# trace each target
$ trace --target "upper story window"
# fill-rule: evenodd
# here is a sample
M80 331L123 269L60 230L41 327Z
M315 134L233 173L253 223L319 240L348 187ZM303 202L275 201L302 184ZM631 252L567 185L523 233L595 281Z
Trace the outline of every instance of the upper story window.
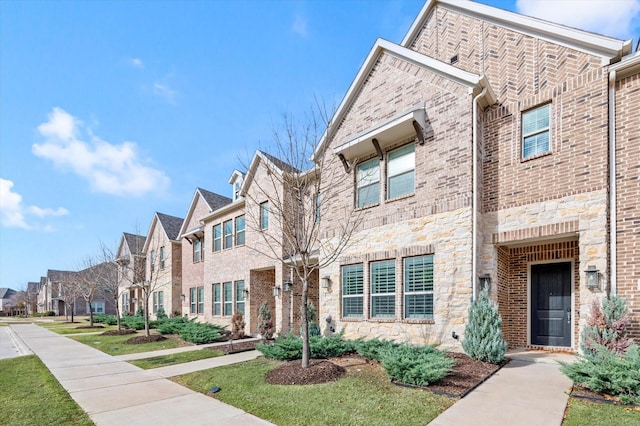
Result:
M233 199L234 201L239 199L240 197L240 195L242 183L241 181L235 181L233 185Z
M378 158L374 158L358 165L356 175L356 188L357 186L356 203L357 207L360 208L379 203L380 183L380 168Z
M224 249L232 248L233 246L233 222L232 220L228 220L223 223L223 245Z
M218 224L213 226L213 251L216 252L221 250L222 244L222 224Z
M154 272L155 268L156 253L155 250L151 250L150 255L150 268L151 272Z
M235 244L238 245L244 245L245 243L245 217L246 216L242 215L235 218L235 240L236 238Z
M321 196L319 193L316 198L316 202L315 219L316 222L320 222L321 218Z
M414 193L415 169L415 144L412 143L399 148L388 153L387 158L387 200Z
M363 265L361 264L341 266L342 296L342 317L347 318L351 317L362 318L363 316L363 301L364 294L363 275Z
M261 229L268 229L269 223L269 204L268 202L264 202L260 204L260 225Z
M202 243L200 239L195 239L192 246L193 248L193 263L197 263L202 261Z
M165 248L163 245L160 249L160 269L164 269L166 265L166 253Z
M522 113L522 158L527 159L550 151L550 103Z

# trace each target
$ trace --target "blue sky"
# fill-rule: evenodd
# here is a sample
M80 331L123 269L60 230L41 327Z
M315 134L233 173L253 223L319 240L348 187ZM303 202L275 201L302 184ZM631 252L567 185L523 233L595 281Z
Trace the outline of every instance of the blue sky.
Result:
M423 0L317 1L99 1L35 1L1 0L0 9L0 286L20 289L52 269L76 270L87 256L96 255L101 241L115 248L122 232L145 234L155 211L184 217L197 186L230 196L229 176L258 146L268 146L273 129L281 123L282 114L304 115L317 98L329 105L339 103L377 37L399 43L423 4ZM640 0L588 0L559 3L542 0L484 0L488 4L624 39L636 39L640 32Z

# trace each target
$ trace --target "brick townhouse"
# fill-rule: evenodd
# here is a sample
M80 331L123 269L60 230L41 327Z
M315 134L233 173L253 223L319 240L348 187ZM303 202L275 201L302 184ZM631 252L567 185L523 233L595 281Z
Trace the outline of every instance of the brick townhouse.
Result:
M120 298L120 311L121 315L126 314L132 315L136 313L139 307L141 307L143 298L141 287L145 279L146 265L146 257L143 250L145 245L146 237L141 235L123 232L115 255L118 268L118 283Z
M640 111L640 55L632 52L632 43L583 31L472 2L449 0L427 0L400 44L377 39L356 75L317 148L315 158L324 157L323 175L343 174L342 189L352 194L322 214L323 238L330 242L340 224L340 210L351 209L362 217L361 227L339 261L321 271L320 276L328 276L332 285L319 289L320 320L330 316L349 337L382 337L419 344L434 343L456 346L463 335L468 308L482 286L486 285L503 318L503 332L509 345L576 350L592 301L614 293L626 298L633 315L632 332L640 339Z

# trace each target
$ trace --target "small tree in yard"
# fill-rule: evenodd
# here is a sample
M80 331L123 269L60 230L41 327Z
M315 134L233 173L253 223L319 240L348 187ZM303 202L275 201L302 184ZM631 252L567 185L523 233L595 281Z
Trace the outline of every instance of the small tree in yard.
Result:
M501 328L502 320L497 307L489 298L487 288L484 288L480 293L476 301L474 301L469 309L469 317L468 322L465 328L465 336L462 342L462 346L466 354L470 357L484 362L497 363L501 362L504 358L506 352L507 344L503 338Z
M260 307L258 315L259 323L258 330L263 339L267 340L273 338L273 323L271 319L271 314L268 303L265 300Z
M311 114L310 120L303 124L296 121L289 116L285 116L282 131L274 131L274 155L258 151L254 160L260 157L260 162L266 169L266 178L262 180L254 179L248 189L243 189L243 196L261 209L247 209L247 227L253 229L262 240L262 244L251 248L263 255L281 263L290 265L291 271L302 285L300 313L303 348L301 366L306 369L309 365L310 351L309 347L308 312L309 280L314 273L334 262L342 253L360 222L360 215L352 210L344 211L343 220L337 227L333 240L321 240L321 227L320 212L327 211L336 201L346 196L338 182L344 178L341 174L321 173L326 155L314 153L316 144L324 133L328 123L326 111ZM262 220L265 215L279 232L272 232L266 229ZM315 163L309 162L312 157Z
M602 307L597 300L593 302L591 312L588 321L581 334L581 344L582 354L578 356L578 361L573 363L560 362L561 366L561 371L577 384L588 388L596 392L600 392L618 396L625 402L640 404L640 348L627 335L626 328L631 324L625 300L614 296L603 300Z
M231 337L234 339L241 339L245 337L245 332L244 330L245 326L245 322L243 318L243 314L237 310L232 316L231 320L232 330Z

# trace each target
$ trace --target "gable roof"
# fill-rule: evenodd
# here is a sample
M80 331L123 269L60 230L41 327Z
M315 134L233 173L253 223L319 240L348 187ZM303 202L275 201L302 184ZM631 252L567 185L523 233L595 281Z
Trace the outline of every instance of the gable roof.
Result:
M7 299L11 297L12 295L16 293L15 290L8 288L0 288L0 299Z
M38 282L28 282L27 285L27 292L32 293L37 293L39 289L40 283Z
M47 270L47 277L50 282L62 282L62 283L71 281L74 279L76 272L71 271L55 270Z
M178 240L179 235L184 219L177 217L157 212L156 213L157 217L169 239L174 241Z
M486 78L466 71L383 39L377 39L337 109L319 143L313 155L313 160L326 149L326 145L340 125L349 111L352 104L365 84L373 68L382 54L389 54L427 69L439 75L469 88L469 93L479 93L486 87L487 93L483 100L485 106L495 103L496 98ZM376 126L382 124L377 122Z
M135 255L139 255L143 253L144 246L146 241L146 237L145 236L127 233L126 232L122 234L131 254Z
M630 54L632 47L632 40L623 41L618 39L573 28L536 18L530 17L472 1L462 0L427 0L400 44L406 48L411 45L421 30L425 21L436 6L438 6L497 25L596 56L601 57L603 66L615 62L625 55Z
M192 218L198 199L202 199L208 207L208 212L210 213L228 204L232 203L232 199L203 189L198 187L195 192L186 215L180 228L178 238L181 238L188 234L192 234L200 229L201 226L196 229L186 229Z
M245 195L252 182L260 162L265 162L268 169L280 174L284 172L293 173L300 173L300 170L284 161L272 155L257 149L250 164L243 183L241 192Z

